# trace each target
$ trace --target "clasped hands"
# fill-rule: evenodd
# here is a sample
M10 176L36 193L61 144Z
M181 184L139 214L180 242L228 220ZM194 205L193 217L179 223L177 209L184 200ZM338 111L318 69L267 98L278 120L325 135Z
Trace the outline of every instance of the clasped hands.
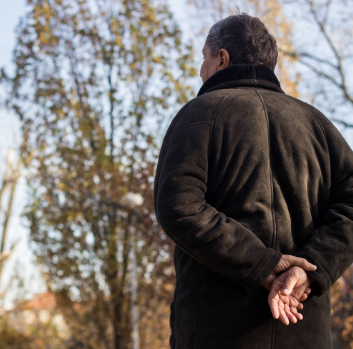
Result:
M280 319L280 321L286 325L289 325L289 322L296 323L298 319L302 321L303 317L297 310L303 309L303 305L302 302L306 300L311 291L310 285L313 281L311 277L307 275L306 271L315 271L317 267L314 265L309 263L306 259L297 257L290 255L283 255L277 266L269 277L265 281L262 285L265 288L269 291L268 301L272 314L275 319Z

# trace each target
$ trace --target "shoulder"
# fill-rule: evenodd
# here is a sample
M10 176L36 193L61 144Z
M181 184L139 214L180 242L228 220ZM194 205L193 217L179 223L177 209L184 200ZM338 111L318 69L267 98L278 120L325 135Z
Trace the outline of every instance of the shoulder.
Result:
M297 98L290 96L286 96L291 100L295 102L313 116L322 129L326 136L332 132L340 136L342 136L336 127L329 118L324 115L321 111L312 105Z
M171 136L177 133L181 130L188 127L198 125L211 124L214 117L217 112L220 108L224 102L229 96L232 91L230 90L219 90L206 93L191 100L181 108L171 122L164 138L164 141L168 140Z
M346 140L341 133L329 118L325 116L322 112L315 107L305 102L300 100L293 97L289 97L294 100L309 112L315 119L320 126L325 136L329 151L331 160L333 164L333 182L340 182L342 174L351 174L353 170L353 153L352 149ZM338 179L335 177L337 169L340 169L340 173L338 175Z
M302 100L289 95L266 90L267 91L262 90L260 92L264 100L267 107L274 112L287 111L289 117L293 117L294 115L298 118L302 118L310 120L323 132L326 138L327 130L333 129L338 132L336 128L332 122L318 109L312 105Z

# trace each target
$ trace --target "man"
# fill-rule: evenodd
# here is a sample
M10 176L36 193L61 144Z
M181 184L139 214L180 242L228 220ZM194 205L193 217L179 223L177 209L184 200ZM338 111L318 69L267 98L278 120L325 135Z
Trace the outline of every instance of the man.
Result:
M156 172L154 194L157 219L169 237L175 242L174 259L177 282L171 307L170 321L171 329L170 344L172 349L251 349L332 348L330 330L330 287L353 261L353 152L333 124L315 108L284 93L274 73L278 52L275 40L260 20L245 14L236 14L217 22L210 30L203 49L204 59L200 73L203 83L197 97L185 105L174 118L164 137Z

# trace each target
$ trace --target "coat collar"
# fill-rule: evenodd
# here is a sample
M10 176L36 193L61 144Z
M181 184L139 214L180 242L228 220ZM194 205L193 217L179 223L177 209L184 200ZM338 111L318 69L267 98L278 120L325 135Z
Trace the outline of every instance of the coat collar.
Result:
M284 93L276 76L272 70L262 65L240 64L235 64L213 74L202 86L199 91L197 97L207 92L210 92L214 90L246 86L261 87L276 91L277 92Z

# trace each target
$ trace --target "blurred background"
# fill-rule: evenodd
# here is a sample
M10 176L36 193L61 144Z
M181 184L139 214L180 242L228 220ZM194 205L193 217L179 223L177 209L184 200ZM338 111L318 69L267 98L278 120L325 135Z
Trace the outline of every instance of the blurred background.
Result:
M155 219L153 201L153 180L160 147L166 129L179 108L196 95L202 84L198 74L202 59L201 51L209 28L216 21L232 13L237 6L242 11L262 18L277 38L280 54L276 72L286 93L313 104L332 120L349 144L353 146L353 72L349 68L353 62L353 8L351 0L176 0L0 0L0 302L0 348L163 349L169 349L169 307L174 293L173 243L162 231ZM335 348L353 349L353 269L349 268L332 288L332 331Z

